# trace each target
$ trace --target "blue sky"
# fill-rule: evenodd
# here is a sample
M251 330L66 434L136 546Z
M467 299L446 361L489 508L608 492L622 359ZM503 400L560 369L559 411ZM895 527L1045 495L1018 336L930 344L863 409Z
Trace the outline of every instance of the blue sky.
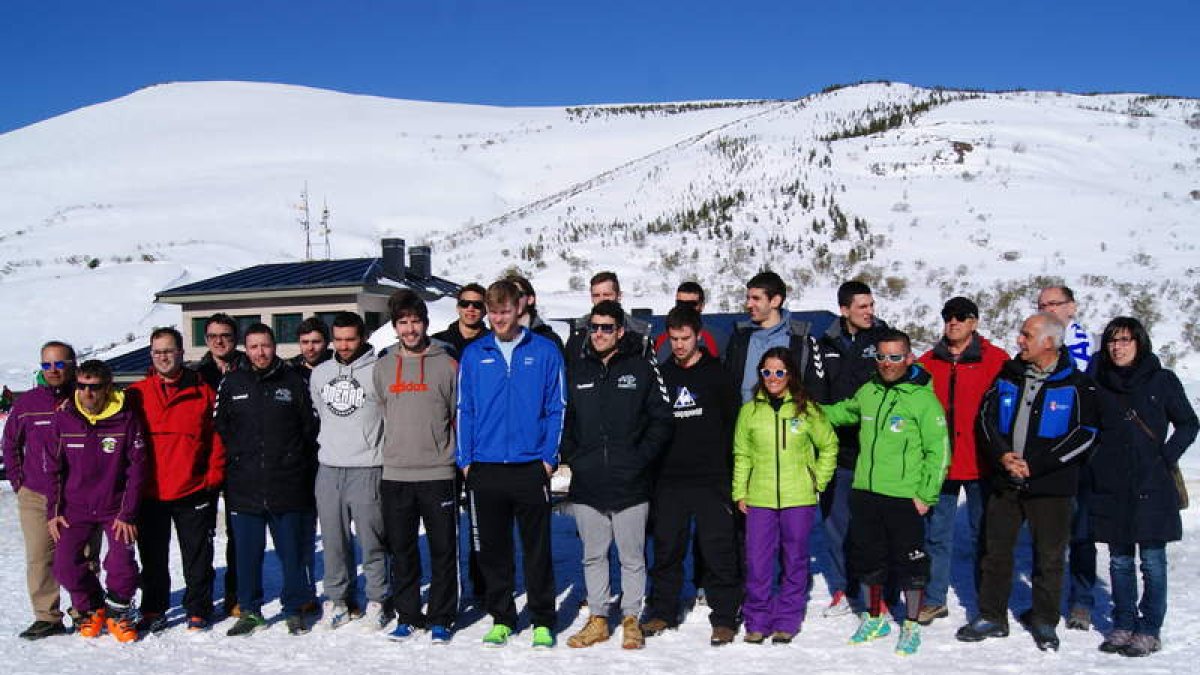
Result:
M158 83L185 80L245 80L287 83L400 98L508 105L533 105L724 98L795 98L832 84L881 79L947 87L1132 91L1200 97L1200 2L1193 0L1092 1L1064 0L941 0L707 1L442 0L437 2L276 0L4 0L0 5L0 133Z

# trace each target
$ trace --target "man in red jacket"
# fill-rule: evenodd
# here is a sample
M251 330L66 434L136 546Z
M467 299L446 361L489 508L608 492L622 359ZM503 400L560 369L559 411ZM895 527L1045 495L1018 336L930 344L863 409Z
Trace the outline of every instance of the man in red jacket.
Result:
M213 534L216 521L217 497L224 475L224 449L213 429L214 392L197 373L183 367L183 339L175 328L157 328L150 337L153 373L129 387L145 420L148 442L149 471L145 485L140 515L138 547L142 562L143 620L139 629L153 633L165 628L170 595L169 552L172 521L177 533L186 586L183 601L189 631L206 630L211 619L213 592Z
M977 560L977 544L987 487L976 452L975 423L983 397L1008 358L1007 354L977 333L979 311L975 303L964 297L954 297L945 303L941 313L944 323L943 337L934 347L919 358L918 362L932 374L935 393L946 411L952 454L950 467L938 500L927 516L926 549L931 561L931 576L925 591L925 601L918 618L919 623L927 625L936 619L948 616L946 598L953 555L954 528L960 491L965 492L967 501L969 541L964 543Z

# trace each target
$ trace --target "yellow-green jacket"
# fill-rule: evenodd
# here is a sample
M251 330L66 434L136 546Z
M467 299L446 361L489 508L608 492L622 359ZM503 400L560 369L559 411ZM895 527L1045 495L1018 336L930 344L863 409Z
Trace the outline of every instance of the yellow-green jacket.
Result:
M816 404L810 403L805 411L799 411L790 394L786 394L777 410L761 391L754 399L741 407L735 428L732 497L734 501L745 500L749 507L780 508L817 505L819 491L823 490L834 473L838 448L837 435Z

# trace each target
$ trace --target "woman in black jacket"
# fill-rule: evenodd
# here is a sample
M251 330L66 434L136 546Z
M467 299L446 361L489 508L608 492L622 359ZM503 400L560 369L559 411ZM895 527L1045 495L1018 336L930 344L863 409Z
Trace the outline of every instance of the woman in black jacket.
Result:
M1200 424L1178 378L1154 356L1147 331L1137 319L1118 316L1105 327L1095 373L1101 404L1101 426L1097 448L1089 464L1094 485L1089 504L1093 540L1109 544L1111 586L1113 603L1113 631L1100 646L1101 651L1129 656L1145 656L1161 648L1159 635L1167 603L1166 542L1181 540L1180 498L1173 477L1179 458L1196 437ZM1135 549L1140 552L1143 589L1139 603L1134 565Z

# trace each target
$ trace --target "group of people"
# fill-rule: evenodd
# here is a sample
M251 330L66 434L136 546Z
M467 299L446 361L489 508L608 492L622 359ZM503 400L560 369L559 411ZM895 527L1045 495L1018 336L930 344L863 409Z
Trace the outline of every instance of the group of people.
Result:
M299 327L300 356L283 362L271 328L214 314L204 326L209 352L196 364L183 363L183 336L171 327L151 334L152 373L121 393L101 360L76 361L72 347L54 340L41 348L42 385L18 398L2 437L5 462L18 499L35 621L21 636L32 640L65 632L58 587L68 590L75 629L86 638L108 632L123 642L169 627L169 546L174 525L184 572L186 629L205 631L213 622L214 532L222 495L227 528L225 613L238 617L228 635L251 635L264 627L262 570L268 529L283 571L282 610L289 633L307 633L316 616L331 630L352 622L400 641L425 633L436 644L452 640L459 607L459 508L468 515L470 586L493 622L482 643L502 647L516 631L514 526L518 533L533 646L555 646L556 590L551 550L552 475L570 471L569 504L581 542L588 619L566 644L583 649L613 637L612 610L617 610L622 648L634 649L679 624L689 547L695 585L710 607L711 645L789 643L800 633L807 612L811 559L820 553L832 598L822 615L859 614L851 645L889 636L897 613L899 655L918 652L922 626L949 616L948 593L955 556L971 559L974 578L956 587L961 601L979 610L956 634L965 643L1006 636L1016 537L1027 522L1034 547L1033 607L1017 615L1042 650L1055 650L1065 575L1069 628L1090 629L1095 602L1096 542L1109 544L1113 627L1099 649L1134 657L1158 651L1166 603L1166 543L1182 538L1176 465L1200 427L1178 379L1157 360L1145 327L1134 318L1116 317L1104 328L1099 345L1075 320L1075 298L1067 286L1045 287L1021 328L1013 358L979 334L980 308L963 296L945 302L941 340L918 358L907 335L877 319L871 289L857 280L838 288L839 317L822 333L786 309L786 284L769 270L746 282L747 319L719 337L703 327L704 290L692 281L681 285L661 336L622 308L618 276L606 271L591 278L591 310L574 323L565 345L538 315L533 286L522 276L463 286L457 295L458 320L431 336L427 307L416 292L401 288L388 301L397 343L375 354L361 316L339 312L329 328L313 317ZM323 605L317 604L312 561L318 522L323 546ZM611 608L609 552L615 547L620 570L619 602ZM429 591L421 601L420 530L429 546ZM960 497L965 498L968 540L953 540ZM356 543L363 566L365 604L358 602ZM1143 590L1139 601L1134 567L1140 554ZM809 546L819 525L826 550Z

